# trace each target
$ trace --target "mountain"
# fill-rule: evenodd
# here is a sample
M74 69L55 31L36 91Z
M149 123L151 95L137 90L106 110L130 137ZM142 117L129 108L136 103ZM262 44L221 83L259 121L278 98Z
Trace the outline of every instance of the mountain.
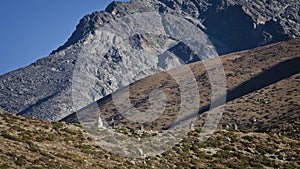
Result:
M235 1L227 0L152 0L154 1L145 0L133 0L130 2L114 2L107 7L104 12L96 12L86 16L81 20L76 30L68 41L62 46L58 50L64 49L69 46L81 40L82 37L96 30L105 23L110 21L115 17L119 17L139 12L157 11L163 13L177 13L183 15L187 15L198 20L194 20L189 18L191 22L203 29L208 35L220 55L252 48L259 46L281 41L291 38L299 37L300 33L299 2L296 0L278 0L272 1L262 0L264 1L256 0L252 1L244 0L237 0Z
M88 136L83 126L61 122L51 122L7 114L0 113L0 168L177 168L299 168L300 164L299 154L300 144L300 122L300 112L299 86L300 72L299 63L300 38L297 39L221 56L226 76L228 87L228 96L226 100L224 112L217 129L211 137L205 141L198 140L204 132L202 127L206 117L210 112L206 108L210 101L209 81L203 62L192 63L188 65L195 75L200 91L201 99L198 119L195 124L195 129L189 132L184 139L169 150L159 155L143 159L137 158L123 158L105 150L95 142L94 138ZM144 96L157 85L162 90L166 92L166 98L170 99L166 109L166 115L156 121L152 126L156 129L166 127L171 120L166 120L180 104L178 86L173 79L169 78L167 73L163 72L137 81L129 86L131 92L130 97L138 110L146 109L150 104ZM129 137L136 137L147 136L150 127L146 125L143 132L134 128L139 126L134 123L126 123L126 119L115 118L115 131L120 132ZM89 106L82 109L77 113L85 113L98 114L99 109L109 120L110 116L116 114L111 97L107 96L97 102L98 107L95 112L94 106ZM75 113L64 120L76 122ZM183 67L170 71L181 72ZM124 129L124 123L128 128Z
M107 32L112 26L116 32L120 27L113 24L127 17L136 16L142 12L158 12L182 17L187 22L194 25L198 30L206 33L208 37L202 36L204 45L211 46L210 41L220 55L294 38L300 36L299 16L299 4L298 0L254 1L240 0L236 1L226 0L155 0L151 1L143 0L133 0L129 2L113 2L103 12L95 12L84 17L78 25L75 31L66 43L53 52L50 56L39 60L28 66L6 74L0 77L0 108L15 114L43 119L52 121L56 121L105 96L131 83L161 71L166 71L194 61L216 57L217 53L206 51L198 58L186 44L167 36L148 34L134 34L126 39L125 43ZM74 90L72 83L74 78L74 71L84 70L85 74L79 75L75 73L75 81L78 76L76 83L90 82L95 84L93 88L80 91L77 96L86 98L83 102L73 104ZM133 26L151 30L151 26L161 28L154 22L149 22L140 18L139 23L133 22ZM140 55L140 51L149 55ZM126 25L120 28L125 31ZM199 36L199 34L190 34L194 36ZM163 51L167 51L167 56Z

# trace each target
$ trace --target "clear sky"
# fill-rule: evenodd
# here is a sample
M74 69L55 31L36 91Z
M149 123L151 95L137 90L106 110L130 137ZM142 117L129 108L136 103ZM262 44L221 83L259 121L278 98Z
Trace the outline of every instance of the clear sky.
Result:
M2 74L25 66L39 59L47 56L54 50L65 43L75 29L80 20L83 16L92 12L104 10L107 5L114 0L0 0L0 50L1 48L0 57L0 74Z

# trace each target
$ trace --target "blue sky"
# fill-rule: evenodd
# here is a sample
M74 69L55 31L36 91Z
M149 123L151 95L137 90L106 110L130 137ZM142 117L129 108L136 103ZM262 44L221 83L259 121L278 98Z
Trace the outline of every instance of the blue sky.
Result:
M82 17L87 14L96 11L101 11L113 0L0 0L0 18L1 22L0 31L0 74L2 74L25 66L39 59L47 56L54 50L65 43L72 33Z

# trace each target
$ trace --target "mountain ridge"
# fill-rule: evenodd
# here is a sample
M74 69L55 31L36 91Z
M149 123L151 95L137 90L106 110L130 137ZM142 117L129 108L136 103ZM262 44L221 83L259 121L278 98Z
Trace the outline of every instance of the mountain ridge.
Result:
M219 54L224 54L256 47L258 45L264 45L276 42L282 41L300 36L299 14L297 14L297 9L299 9L299 4L296 0L288 1L273 1L272 3L264 1L252 1L240 0L236 1L226 0L206 0L202 1L196 0L190 0L186 1L178 0L133 0L129 2L113 2L102 12L95 12L84 17L77 26L76 30L67 42L63 46L59 47L56 51L63 49L73 44L87 34L92 32L104 23L116 18L132 13L141 12L149 12L158 11L162 13L169 12L176 14L190 16L201 21L204 26L203 31L208 30L206 33L210 36L214 45L217 46L220 42L214 42L214 38L217 40L223 38L228 39L222 43L231 42L235 42L234 43L230 50L222 51L222 47L218 50ZM221 26L225 29L227 29L239 26L246 30L239 29L245 34L252 33L252 37L255 33L255 38L262 38L264 35L266 39L259 39L259 41L251 42L257 44L247 44L243 47L239 47L237 41L240 39L230 39L230 36L225 37L215 34L208 29L213 29L218 26ZM229 19L230 22L225 22L220 25L213 25L218 23L217 21ZM240 18L234 18L234 15L242 16ZM247 20L248 23L243 23L242 19ZM256 39L249 36L244 39L253 38L252 41ZM210 23L205 22L205 20L210 20ZM233 20L236 23L231 23ZM246 43L251 43L250 40ZM230 11L228 14L225 12ZM232 17L231 21L229 18Z

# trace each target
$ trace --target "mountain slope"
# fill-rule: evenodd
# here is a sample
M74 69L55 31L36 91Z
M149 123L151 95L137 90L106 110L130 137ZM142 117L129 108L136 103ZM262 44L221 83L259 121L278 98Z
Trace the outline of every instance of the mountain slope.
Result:
M260 168L264 167L275 168L298 168L300 164L299 161L299 150L300 148L299 137L292 138L272 133L260 133L218 130L210 139L203 143L197 140L201 130L192 131L180 144L159 156L146 158L145 160L139 159L122 158L103 150L97 145L78 127L62 123L50 123L45 121L29 119L17 116L0 114L0 142L0 168L152 168L150 167L160 168L164 167L171 168L192 168L236 168L247 167Z
M300 38L290 41L271 45L247 51L240 52L227 55L221 57L226 75L228 91L224 115L226 117L227 113L231 114L233 119L228 119L221 125L225 126L241 128L250 128L254 131L260 130L264 131L269 130L276 130L276 123L279 123L286 127L286 132L291 133L299 129L299 110L300 106L299 99L299 88L298 90L300 68L296 65L299 65L299 60ZM134 106L126 112L134 111L133 108L143 111L150 109L149 105L148 96L152 90L157 88L165 93L167 99L164 114L153 122L144 124L145 129L164 129L169 127L174 121L174 114L179 114L181 103L181 97L177 82L166 72L153 75L134 83L129 86L130 92L130 99ZM111 95L110 95L86 107L77 112L81 117L91 117L90 121L97 122L99 116L104 119L111 125L111 119L114 119L114 125L124 126L138 128L141 124L129 120L123 117L123 112L119 112ZM197 62L189 65L195 76L198 84L200 99L200 103L199 116L204 115L210 110L211 88L207 72L201 62ZM63 121L72 122L78 122L75 112L73 114L63 119ZM198 125L202 125L202 121L206 118L202 118L198 121ZM250 114L254 114L256 117L254 121ZM180 72L182 68L171 70ZM127 89L121 89L118 93L122 93ZM295 127L288 129L289 124ZM267 97L263 98L261 94ZM239 113L244 112L244 114Z
M28 117L34 117L54 121L58 120L83 107L89 103L97 100L133 82L152 74L177 67L187 62L193 62L199 60L186 45L168 37L156 35L135 35L128 40L130 45L118 46L108 40L111 36L102 32L105 26L121 17L140 12L161 12L183 17L190 23L207 33L208 37L216 48L219 54L242 50L299 36L299 4L297 0L275 1L271 3L264 1L251 1L241 0L237 1L213 0L200 1L196 0L183 1L179 0L159 0L155 1L139 0L134 0L130 2L112 2L105 11L93 13L84 17L77 26L76 30L64 46L55 51L49 56L21 69L0 76L0 108L10 112ZM73 104L72 95L72 80L77 64L85 57L92 60L82 67L86 72L85 77L91 77L90 81L96 81L95 87L81 94L88 100L80 104ZM157 49L148 56L141 57L138 52L141 51L145 52L152 48ZM172 54L171 60L160 52L166 50ZM116 70L130 74L130 78L123 77ZM93 66L91 62L96 63L101 63L101 65ZM206 59L206 56L200 56L201 59ZM130 70L131 66L138 70ZM154 57L159 54L160 58Z
M250 50L226 55L221 57L227 77L229 91L233 91L243 88L250 92L243 92L239 95L235 95L227 100L224 113L219 125L219 129L206 142L198 141L201 134L201 128L207 112L200 115L195 127L183 140L170 150L160 155L143 159L122 158L105 151L83 132L87 129L69 124L58 122L50 122L16 116L8 114L0 114L0 168L105 168L217 168L299 168L300 164L299 154L300 150L299 129L300 125L299 72L292 75L287 75L283 78L279 78L282 71L275 73L271 71L292 59L299 59L300 39L290 41L271 45ZM178 103L177 88L174 80L167 80L167 73L161 73L146 78L131 84L131 98L134 103L138 103L136 107L140 109L146 109L148 104L143 95L139 97L138 93L142 94L165 80L165 84L161 86L176 104L168 107L165 111L175 110ZM198 80L198 85L204 87L201 93L202 99L201 106L205 107L209 102L210 94L208 82L203 66L199 63L189 64ZM100 110L105 110L109 113L114 113L112 102L108 96L98 102ZM251 84L256 78L266 73L270 76L264 80L275 79L270 85L259 79L260 83L249 88L246 84ZM124 124L133 129L135 124L125 123L123 118L119 123L116 118L116 126ZM137 130L125 130L124 134L133 135L139 135ZM157 128L161 128L167 120L162 119L157 121ZM83 111L88 110L93 113L87 106Z

